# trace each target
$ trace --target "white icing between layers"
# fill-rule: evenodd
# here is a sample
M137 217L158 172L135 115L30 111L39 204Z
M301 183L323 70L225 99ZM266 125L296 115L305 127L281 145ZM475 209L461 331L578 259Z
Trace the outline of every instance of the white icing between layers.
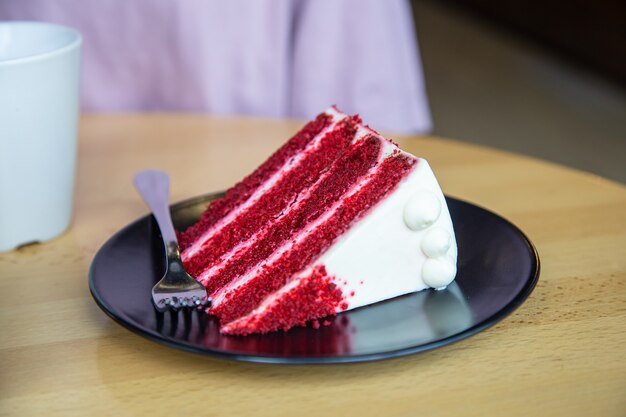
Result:
M298 196L295 201L290 205L277 217L255 233L247 240L236 245L228 252L220 258L220 260L204 271L196 278L201 282L205 284L215 275L219 273L233 257L252 246L257 240L264 237L274 224L278 223L282 218L297 209L301 207L302 204L306 204L308 198L316 191L317 187L331 172L327 171L320 176L316 182L303 193ZM355 143L373 132L369 129L359 126L352 143ZM383 149L381 154L382 158L386 157L393 152L394 148L387 141L382 141Z
M262 271L265 266L271 267L273 263L280 259L285 253L298 245L334 214L341 206L344 200L355 194L364 187L372 180L373 176L381 161L392 154L396 147L387 141L382 141L383 147L377 164L371 168L361 181L351 187L344 195L341 199L336 202L324 213L318 218L305 227L301 232L290 241L283 243L269 258L258 265L246 274L239 277L216 292L212 298L212 306L218 306L223 301L227 294L240 287L256 277Z
M229 323L226 327L233 326L245 321L258 314L262 314L265 310L273 305L276 301L276 300L281 298L299 285L302 278L311 274L313 270L312 268L307 268L304 272L299 274L296 278L286 284L281 288L266 298L251 312Z
M332 122L317 135L305 148L302 152L291 158L276 172L264 183L256 189L254 193L244 202L220 220L212 227L208 229L191 245L181 253L182 260L186 261L200 251L207 241L226 225L235 219L235 217L246 211L250 207L270 189L288 172L297 167L307 154L309 149L317 147L325 135L335 129L339 122L348 116L338 111L333 106L324 113L332 117Z
M331 246L329 250L312 265L300 272L286 285L266 298L254 311L236 320L232 324L244 322L252 317L263 313L288 292L297 286L302 278L309 276L317 265L323 264L342 291L348 305L346 309L339 307L338 312L352 309L430 287L440 288L450 284L456 272L457 248L452 224L443 194L426 160L420 158L415 169L387 199L374 208L368 215ZM404 222L403 210L406 204L417 193L427 193L436 197L443 209L429 230L412 231ZM421 250L423 245L439 257L430 260ZM448 237L447 242L442 242L444 235ZM442 278L450 279L442 285Z

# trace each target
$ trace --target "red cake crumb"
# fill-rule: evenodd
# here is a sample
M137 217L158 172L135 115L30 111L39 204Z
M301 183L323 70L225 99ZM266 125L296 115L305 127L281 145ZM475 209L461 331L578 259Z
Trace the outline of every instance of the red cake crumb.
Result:
M351 143L355 135L357 126L353 119L349 118L339 123L338 128L325 135L320 142L320 146L305 155L303 162L298 169L294 169L286 173L273 188L264 194L248 209L213 235L192 258L184 260L185 269L193 276L199 276L205 268L218 260L226 253L239 243L248 239L265 225L268 220L277 216L304 190L308 189L331 164ZM214 291L218 286L211 283L206 283L209 292Z
M189 246L208 228L220 219L227 215L230 211L249 198L255 190L281 167L287 160L303 150L306 145L325 128L331 124L333 118L322 112L317 118L306 125L251 174L243 180L228 190L223 198L213 201L207 210L203 213L199 222L178 235L180 248L184 250Z
M310 264L355 222L389 193L413 167L417 161L402 155L397 155L387 158L381 163L371 181L355 194L345 199L336 213L318 227L300 243L287 252L273 264L266 267L259 274L244 285L229 293L219 305L211 307L209 312L218 316L222 325L230 322L249 313L267 296L282 287L295 274Z
M234 335L246 335L252 333L265 333L277 330L287 330L295 326L304 326L310 319L313 328L319 328L320 324L317 319L336 314L337 307L343 299L342 291L333 283L333 278L329 276L322 265L313 270L310 276L302 279L298 285L280 297L280 301L269 307L262 313L241 319L221 329L223 333Z
M319 182L313 189L310 195L299 207L283 217L263 234L258 239L254 244L247 249L231 257L222 269L204 283L210 293L222 287L235 278L244 274L257 265L261 261L268 258L273 252L285 242L290 240L307 225L315 220L340 199L348 189L364 176L379 157L381 149L379 140L373 137L367 137L353 144L350 149L334 162L329 170L329 175Z

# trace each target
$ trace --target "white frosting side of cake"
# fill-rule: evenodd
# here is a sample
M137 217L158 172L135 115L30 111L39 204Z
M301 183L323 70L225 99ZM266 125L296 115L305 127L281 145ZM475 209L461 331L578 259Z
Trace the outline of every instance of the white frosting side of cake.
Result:
M452 223L444 196L426 160L420 159L415 169L386 200L373 209L365 218L355 225L313 264L296 275L293 280L268 297L253 311L234 322L243 321L254 315L261 314L287 293L298 285L301 279L310 275L316 266L323 264L328 274L332 276L346 298L347 308L340 308L338 312L356 308L431 287L441 290L452 282L456 273L457 248ZM414 230L406 224L404 213L406 205L421 195L427 198L435 197L441 205L439 215L428 228ZM418 212L417 216L424 218L425 213ZM443 243L447 234L449 241ZM430 264L436 265L431 269Z
M420 158L417 167L389 197L377 206L335 243L315 264L324 264L329 275L335 276L337 283L347 297L348 310L430 287L439 288L445 287L453 280L456 273L457 248L452 223L443 194L426 160ZM438 216L433 220L433 199L439 202ZM424 219L428 219L428 224L420 229L414 226ZM406 211L413 211L414 218L406 219ZM448 242L443 242L446 234L450 237ZM419 200L427 200L427 204L421 204ZM407 210L407 205L414 206Z

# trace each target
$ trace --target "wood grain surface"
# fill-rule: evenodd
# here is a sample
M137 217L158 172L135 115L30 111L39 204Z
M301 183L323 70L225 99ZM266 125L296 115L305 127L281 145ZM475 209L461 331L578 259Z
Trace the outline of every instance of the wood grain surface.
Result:
M626 416L626 187L602 178L530 158L448 140L428 137L397 138L403 148L428 159L446 193L485 207L516 223L536 245L543 264L536 290L516 312L495 326L461 342L421 354L373 363L323 366L284 366L249 364L198 356L157 345L120 327L101 312L89 294L87 276L89 265L98 248L116 231L148 211L131 186L133 173L154 166L172 173L172 202L228 187L258 165L301 125L297 122L227 119L155 114L148 116L85 116L81 122L74 220L71 229L57 239L0 255L0 415L45 416L201 416L222 415L287 416L416 416Z

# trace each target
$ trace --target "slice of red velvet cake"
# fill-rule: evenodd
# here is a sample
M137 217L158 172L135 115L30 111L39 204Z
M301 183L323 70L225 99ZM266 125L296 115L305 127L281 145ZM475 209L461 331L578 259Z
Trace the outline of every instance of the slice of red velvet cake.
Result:
M400 150L396 145L362 124L357 116L348 116L332 107L307 125L250 175L209 206L198 223L180 234L181 255L187 271L205 285L213 301L208 313L218 316L222 333L242 335L288 329L320 318L426 288L443 288L455 278L457 249L452 224L443 195L426 161Z

